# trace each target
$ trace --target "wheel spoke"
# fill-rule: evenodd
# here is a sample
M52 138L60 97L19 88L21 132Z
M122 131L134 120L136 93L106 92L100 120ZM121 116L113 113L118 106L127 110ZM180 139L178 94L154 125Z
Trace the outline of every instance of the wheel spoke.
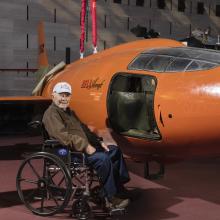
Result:
M51 176L53 179L60 171L61 173L61 169L56 170L58 171L54 171L54 172Z
M62 177L60 181L56 184L55 183L53 179L55 178L58 173L62 171L63 170L60 170L58 171L52 175L49 175L48 177L51 183L54 183L52 184L60 186L65 180L65 176L63 175L63 171L62 173Z
M41 194L41 209L40 207L41 211L43 211L44 205L44 196L42 191Z
M37 181L28 179L20 178L19 181L21 182L25 182L35 184L39 183Z
M57 206L59 206L59 204L53 194L50 190L49 188L48 191L48 192L51 198L53 199Z
M46 172L46 163L44 158L43 160L43 178L45 178Z
M63 176L59 183L57 185L59 186L64 182L65 178L64 176Z
M26 197L25 195L25 199L27 196L28 201L29 200L31 196L31 199L35 193L36 193L38 189L33 189L29 194L28 193Z
M40 176L36 170L31 163L31 161L28 161L28 163L31 168L35 174L38 178L39 180Z

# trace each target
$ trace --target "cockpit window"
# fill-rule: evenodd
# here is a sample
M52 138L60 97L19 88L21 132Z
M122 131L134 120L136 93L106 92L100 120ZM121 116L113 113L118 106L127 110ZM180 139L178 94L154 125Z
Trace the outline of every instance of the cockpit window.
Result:
M213 64L211 63L206 62L202 61L195 60L193 61L192 61L190 65L187 67L186 71L191 71L198 70L209 69L213 67Z
M184 69L185 68L188 66L191 61L192 60L188 59L177 58L167 66L166 71L169 72L182 72Z
M158 72L164 72L168 64L171 62L172 58L172 57L167 56L163 56L157 55L159 56L153 56L150 62L149 61L146 67L147 67L149 71L150 70L154 71L156 68Z
M141 55L137 60L136 58L133 62L133 67L134 65L135 69L142 70L146 68L146 66L148 63L154 56L153 56L150 54L144 54L146 55Z
M175 48L166 48L152 49L144 52L138 55L128 66L128 70L143 70L159 72L184 72L210 69L216 67L220 65L220 53L219 51L203 49L199 48L183 47L179 47Z

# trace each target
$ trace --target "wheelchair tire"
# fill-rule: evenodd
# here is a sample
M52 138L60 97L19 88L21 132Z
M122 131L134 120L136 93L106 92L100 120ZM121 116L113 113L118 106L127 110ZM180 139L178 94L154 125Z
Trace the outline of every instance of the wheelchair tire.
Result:
M31 155L24 160L19 168L16 179L16 185L19 196L21 200L29 210L38 215L43 216L50 216L62 212L64 208L68 205L72 192L72 184L70 172L64 162L59 158L55 155L45 152L39 152Z

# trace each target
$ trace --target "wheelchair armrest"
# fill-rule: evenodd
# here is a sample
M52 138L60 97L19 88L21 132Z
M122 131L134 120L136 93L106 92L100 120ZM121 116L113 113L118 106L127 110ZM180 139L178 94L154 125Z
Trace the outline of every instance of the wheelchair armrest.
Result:
M58 140L54 139L47 139L49 140L45 140L44 143L46 145L61 145L61 144Z

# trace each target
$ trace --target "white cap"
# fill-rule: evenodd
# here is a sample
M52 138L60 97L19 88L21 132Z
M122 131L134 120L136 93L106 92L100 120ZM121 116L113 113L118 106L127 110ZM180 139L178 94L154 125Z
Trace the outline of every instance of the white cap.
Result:
M60 82L56 84L53 89L53 92L58 93L66 93L64 92L69 93L71 94L72 92L71 85L66 82Z

